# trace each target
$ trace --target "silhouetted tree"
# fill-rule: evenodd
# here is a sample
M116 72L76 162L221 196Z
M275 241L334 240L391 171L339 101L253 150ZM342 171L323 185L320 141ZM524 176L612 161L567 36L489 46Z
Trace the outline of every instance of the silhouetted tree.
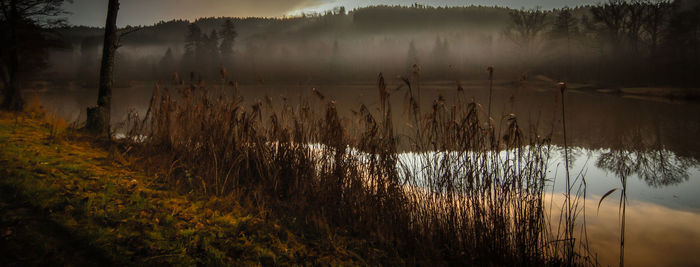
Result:
M119 0L109 0L108 7L103 46L103 51L100 72L100 77L97 106L88 108L87 115L86 129L96 134L109 135L110 131L111 108L114 64L115 54L118 47L118 36L116 23L119 7Z
M658 55L658 48L661 37L665 33L671 9L671 3L666 0L661 0L654 2L648 3L646 7L643 22L643 31L645 34L645 38L649 45L649 62L650 74L656 73L657 65L659 63L657 59Z
M578 24L578 19L574 17L570 9L567 7L560 10L553 24L550 32L550 36L554 38L561 39L568 39L579 31Z
M639 46L644 20L646 17L646 10L649 5L645 3L638 1L634 1L624 5L628 10L628 15L626 21L625 30L629 44L633 53L636 54L639 52Z
M225 62L225 65L228 65L232 63L234 52L234 47L235 41L237 34L234 23L231 19L227 19L224 23L220 32L221 42L219 46L219 50L221 55L222 60Z
M683 83L689 85L697 86L697 82L700 82L700 77L697 72L700 72L700 2L685 0L677 0L673 3L673 7L665 42L666 49L669 62L668 62L672 79Z
M220 39L218 34L216 30L212 30L210 34L204 38L203 38L205 49L205 56L207 61L216 61L220 60L219 55L220 55L219 50L219 41Z
M175 59L171 48L169 47L163 57L159 62L160 76L168 75L175 71Z
M449 57L449 50L448 43L446 38L441 38L438 36L435 41L432 52L432 67L431 65L433 75L439 76L441 78L445 78L444 75L446 72L443 70L451 65L448 61Z
M218 73L217 68L219 68L222 62L220 57L219 50L219 38L218 34L216 30L212 30L209 35L205 34L202 35L201 44L199 48L199 52L197 54L197 60L200 67L205 75L214 73Z
M538 52L535 48L536 40L545 28L546 24L546 14L538 8L531 10L515 10L510 12L510 23L505 31L505 35L521 49L521 55L525 58L525 62L528 64L532 63L530 58L534 58Z
M579 32L578 19L574 17L570 9L568 7L560 10L553 24L550 32L550 36L554 45L557 46L563 43L566 48L565 63L566 61L566 75L565 80L571 79L571 50L572 40Z
M185 39L185 51L182 62L187 71L192 71L192 68L195 67L195 62L197 64L198 56L201 52L202 32L198 25L194 23L190 23L188 26L188 30Z
M56 26L65 24L65 19L56 19L56 17L65 14L62 5L66 0L0 0L0 29L2 29L0 47L0 57L2 61L0 65L0 77L3 83L3 96L2 109L21 111L24 105L20 90L20 73L29 71L46 66L46 48L50 43L42 31L49 26Z
M690 177L688 170L698 166L697 160L679 156L668 150L656 147L643 147L638 144L628 145L624 149L613 148L606 152L601 153L596 162L596 166L601 169L611 172L622 179L633 175L637 175L639 179L644 181L649 187L660 188L679 184L688 181Z
M620 50L623 37L625 34L625 21L629 11L624 0L609 0L607 3L591 7L592 20L591 29L597 31L600 35L604 35L612 44L616 50Z

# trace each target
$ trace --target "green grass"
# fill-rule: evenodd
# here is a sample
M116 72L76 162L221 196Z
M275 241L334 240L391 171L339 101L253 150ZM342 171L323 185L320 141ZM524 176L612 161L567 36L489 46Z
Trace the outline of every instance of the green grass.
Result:
M50 124L32 115L0 113L0 205L3 215L0 221L0 262L13 266L54 264L59 265L208 265L292 265L314 263L326 265L356 265L363 260L347 248L352 246L363 247L364 243L345 236L335 242L322 233L310 234L321 238L300 237L263 212L256 212L244 208L231 198L199 198L193 195L178 194L154 178L132 170L114 158L117 152L109 152L101 144L82 134L68 131L59 138L52 136Z

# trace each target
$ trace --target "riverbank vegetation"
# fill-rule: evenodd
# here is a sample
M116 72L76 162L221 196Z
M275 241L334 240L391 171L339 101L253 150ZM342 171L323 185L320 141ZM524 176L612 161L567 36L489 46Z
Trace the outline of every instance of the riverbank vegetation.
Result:
M2 114L3 164L7 166L2 188L15 196L5 201L25 203L103 254L103 261L129 263L142 262L210 264L306 264L311 263L353 265L376 264L421 264L538 265L591 264L595 261L585 250L585 243L574 235L576 207L567 209L564 221L549 221L545 215L548 154L550 149L548 136L519 128L516 115L486 121L480 104L469 101L458 88L452 102L440 97L424 111L416 102L421 90L407 78L405 83L406 106L397 109L388 102L397 89L387 88L380 73L377 88L378 105L361 105L353 118L339 118L334 102L317 90L301 96L299 105L289 105L288 100L268 98L245 103L237 95L235 84L208 88L202 84L155 89L148 112L141 117L134 113L122 125L121 139L101 140L72 130L64 123L37 110L18 114ZM405 127L392 124L392 112L401 112L413 122Z

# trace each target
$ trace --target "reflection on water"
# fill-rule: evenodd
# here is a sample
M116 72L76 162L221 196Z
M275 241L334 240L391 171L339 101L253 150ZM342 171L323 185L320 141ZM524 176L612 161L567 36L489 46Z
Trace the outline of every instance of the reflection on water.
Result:
M700 253L695 252L700 246L700 173L698 169L700 156L700 120L696 120L700 110L699 103L669 104L572 91L567 99L566 116L571 174L582 173L586 182L586 222L592 251L604 265L618 265L619 254L621 214L619 203L620 194L619 190L603 201L599 211L595 211L602 195L614 188L622 188L624 183L626 198L625 263L630 266L656 266L681 265L700 266ZM525 128L537 128L540 133L552 133L554 144L560 144L560 114L555 100L556 90L550 89L523 90L513 93L511 88L503 86L494 90L494 117L499 118L501 114L516 113ZM76 119L96 98L96 90L75 90L64 91L43 91L38 94L46 106L70 119ZM348 114L361 103L367 104L368 108L376 108L376 89L374 85L352 85L338 86L314 86L331 99L343 99L337 102L340 115ZM114 90L114 118L124 118L129 108L144 113L154 85L145 83L138 86ZM241 87L241 93L249 102L269 95L274 100L288 97L293 102L299 94L310 93L311 86L277 86L250 85ZM549 177L552 181L553 198L555 203L564 191L563 149L555 147L553 151L551 166ZM430 100L442 95L449 99L456 90L450 85L423 85L423 99ZM464 86L465 94L478 102L486 101L489 93L476 82L473 87ZM399 111L404 99L403 91L392 91L392 103ZM397 126L406 126L405 114L395 111L393 120ZM410 163L410 152L401 159Z
M700 246L700 213L679 210L643 201L633 201L627 206L626 217L625 252L625 266L700 266L700 255L697 250ZM601 195L591 195L586 200L586 231L591 251L601 265L606 266L617 266L619 262L619 237L620 217L618 201L604 201L598 210L597 205ZM556 207L561 207L564 198L562 194L555 194L551 196L553 208L551 220L558 220L559 211ZM550 200L550 195L545 197Z
M698 160L689 157L679 156L675 153L665 148L658 138L660 129L661 128L657 127L652 131L643 131L638 128L629 129L624 135L619 135L614 138L617 144L602 152L598 157L595 164L598 168L608 171L615 175L622 180L634 175L646 182L648 186L657 188L665 186L679 184L689 180L690 177L689 170L698 165ZM651 136L654 138L647 138Z
M579 216L579 225L585 222L588 244L593 254L602 265L618 266L620 259L620 243L623 219L624 215L624 240L625 266L700 266L700 255L696 251L700 246L700 199L697 194L700 190L700 171L698 161L692 158L680 156L669 150L635 145L638 150L608 149L591 150L579 147L571 149L575 156L571 163L572 172L581 173L585 176L587 195L585 201L586 212ZM550 178L555 193L546 196L545 201L551 201L550 217L553 227L557 226L564 197L563 168L563 149L555 147L552 151ZM418 172L417 177L424 177L432 175L428 170L440 167L440 154L435 152L415 153L400 153L399 158L402 167ZM611 195L598 206L602 195L614 188L620 189ZM457 152L448 152L454 154L451 158L463 160L472 160L466 153L464 157L459 157ZM623 179L626 187L626 199L621 201L621 192ZM502 160L506 157L508 152L502 151L498 158ZM624 212L620 205L624 205Z
M700 191L700 173L697 160L689 157L680 156L658 144L646 145L638 135L621 137L619 145L607 149L591 150L580 148L574 149L578 157L573 160L572 169L583 173L586 179L588 196L585 200L587 209L585 224L591 249L602 265L618 265L620 261L620 252L624 251L624 263L629 266L700 266L700 258L696 251L700 244L700 200L697 196ZM619 189L601 203L603 195L612 189ZM556 202L561 202L562 194L553 195ZM562 193L564 188L554 186L557 192ZM620 248L624 239L624 250ZM559 155L560 161L564 158Z
M619 177L628 177L634 174L644 181L647 185L657 188L665 186L680 184L689 180L690 176L689 170L698 165L698 161L694 159L685 157L681 157L668 150L663 149L655 150L641 150L631 151L625 150L611 149L600 154L595 164L598 168L609 171Z

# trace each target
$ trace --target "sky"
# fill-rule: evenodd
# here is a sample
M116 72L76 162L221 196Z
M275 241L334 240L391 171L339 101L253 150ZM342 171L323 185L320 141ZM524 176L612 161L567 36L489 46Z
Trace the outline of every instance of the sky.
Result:
M472 5L503 6L515 8L529 8L540 7L547 9L598 3L601 0L121 0L118 22L119 26L134 25L150 25L162 21L177 19L194 20L198 18L222 16L231 17L279 17L295 15L305 12L321 12L341 6L345 6L347 10L370 5L411 5L415 3L436 6L467 6ZM105 24L107 0L73 0L73 3L68 3L64 6L70 13L68 17L69 23L75 25L101 26Z

